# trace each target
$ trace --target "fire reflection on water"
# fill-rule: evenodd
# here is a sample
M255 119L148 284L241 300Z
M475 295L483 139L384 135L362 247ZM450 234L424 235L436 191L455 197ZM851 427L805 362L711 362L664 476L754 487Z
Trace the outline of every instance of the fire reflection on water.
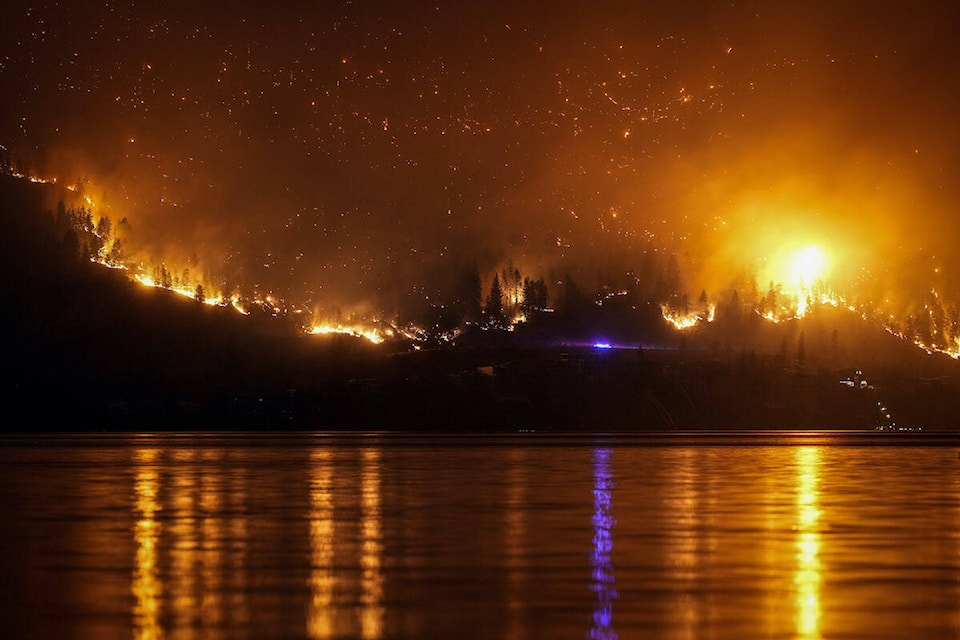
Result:
M159 485L158 471L152 464L158 454L157 449L141 449L136 452L136 461L142 465L137 471L135 485L136 510L139 517L135 525L136 557L133 579L132 590L135 599L134 612L134 637L138 640L158 640L164 636L160 620L163 584L158 576L157 559L157 547L160 531L160 525L154 516L159 509L157 497Z
M133 528L136 551L132 584L134 637L140 640L156 640L166 636L215 638L228 636L228 626L242 626L249 617L248 606L243 588L246 572L243 560L246 536L244 517L239 516L227 521L222 515L242 503L245 493L242 483L229 486L221 475L206 472L208 466L218 467L223 462L219 453L186 449L173 451L165 460L159 449L141 448L134 451L136 470L134 493L137 520ZM172 460L177 466L176 473L166 474L161 471ZM224 544L225 536L231 536L235 543L228 550ZM167 516L161 521L158 515L165 512Z
M226 494L224 479L220 474L204 473L199 478L199 506L200 522L199 532L202 541L200 553L201 577L202 590L200 594L203 623L209 630L203 637L225 637L226 634L220 633L227 621L227 617L233 615L233 608L226 609L224 599L224 562L226 554L220 542L224 536L224 520L221 515L224 511ZM222 464L222 455L217 451L204 451L201 456L203 466Z
M526 450L522 448L509 449L509 466L507 472L507 508L505 512L505 533L506 565L508 577L506 598L508 609L506 640L521 640L527 636L523 622L524 604L523 594L529 587L525 570L524 559L526 553L527 525L526 519L528 498L527 493L528 475Z
M311 567L308 583L311 594L307 609L306 630L308 637L318 639L341 637L346 631L359 629L358 637L373 640L383 637L384 615L384 579L382 571L383 540L381 502L381 469L380 452L372 448L362 449L361 458L359 503L360 509L359 535L355 547L351 544L348 531L337 530L335 497L343 487L334 487L335 477L338 473L337 462L329 449L320 448L311 452L309 536ZM344 609L342 600L356 584L346 575L338 577L335 567L344 563L350 565L358 560L360 573L358 608L353 611ZM337 560L337 554L350 553L359 551L359 558Z
M362 504L362 542L361 565L363 571L362 578L362 596L361 637L370 640L382 637L384 609L383 602L384 581L381 568L381 558L383 549L380 498L380 489L381 473L379 451L371 448L365 448L362 453L363 468L361 478Z
M145 639L172 637L230 637L247 626L252 616L273 616L260 606L272 596L260 597L253 572L265 562L283 562L272 555L272 541L253 539L261 532L271 531L270 522L251 523L251 513L262 513L262 499L247 500L257 492L248 473L236 471L232 455L186 447L168 450L142 448L137 451L134 483L136 552L132 580L135 637ZM378 639L387 633L383 459L383 451L376 447L362 448L346 456L339 450L319 447L305 457L304 485L283 484L284 491L307 498L305 524L303 548L280 551L280 558L306 557L309 563L304 582L309 596L298 604L302 635L312 638L352 637ZM511 452L504 534L510 542L507 559L510 596L505 622L510 638L532 637L524 595L529 587L527 510L530 472L525 451ZM611 499L613 486L612 451L606 448L594 454L591 588L597 600L593 625L598 637L611 638L613 602L618 596L613 584Z
M333 570L334 550L334 517L331 485L332 477L331 457L329 451L321 448L312 452L311 505L312 511L310 521L310 540L312 555L312 568L309 582L312 596L308 610L307 629L309 638L324 639L334 637L334 620L332 607L335 582Z
M812 639L821 637L821 600L822 568L820 559L821 547L821 534L819 528L820 511L819 506L819 480L821 453L819 447L801 447L796 449L798 475L797 484L797 528L796 549L797 569L794 577L796 616L796 634L798 638Z
M676 489L669 504L675 520L675 532L670 538L667 554L677 578L685 587L674 600L672 617L677 627L677 637L686 639L697 638L700 610L696 594L696 585L702 548L708 546L702 535L697 532L701 530L699 521L700 508L698 486L696 451L691 448L682 448L672 454L671 461L677 472L670 478Z
M10 464L0 464L7 493L8 543L18 537L33 545L36 557L9 563L11 582L27 594L9 602L7 613L24 617L20 636L169 638L298 637L479 637L524 638L559 637L570 631L595 638L628 637L877 637L896 633L917 637L957 637L957 490L957 451L913 446L876 447L810 446L785 437L786 446L632 446L521 447L487 446L480 453L466 446L371 446L367 440L346 446L220 446L138 437L133 445L84 450L18 447L0 451L28 471L53 469L17 479Z
M196 451L190 449L174 450L171 457L177 466L177 471L169 479L169 503L173 516L168 528L170 543L169 549L170 569L168 589L165 600L169 606L173 627L186 638L196 637L195 620L200 607L199 593L201 586L198 579L198 549L197 512ZM200 620L206 620L201 615Z

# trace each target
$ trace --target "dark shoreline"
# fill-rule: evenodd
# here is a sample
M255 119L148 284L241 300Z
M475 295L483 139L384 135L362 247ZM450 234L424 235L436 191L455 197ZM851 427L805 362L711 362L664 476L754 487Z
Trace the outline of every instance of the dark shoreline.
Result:
M93 432L10 433L0 434L0 448L40 447L51 448L142 446L202 448L209 447L290 447L312 446L335 447L413 447L432 448L469 447L670 447L701 446L705 447L776 446L882 447L887 446L960 446L960 431L893 433L864 430L772 430L703 430L670 432L594 433L589 432L563 433L497 433L481 432L447 433L386 431L370 432L318 431L243 431Z

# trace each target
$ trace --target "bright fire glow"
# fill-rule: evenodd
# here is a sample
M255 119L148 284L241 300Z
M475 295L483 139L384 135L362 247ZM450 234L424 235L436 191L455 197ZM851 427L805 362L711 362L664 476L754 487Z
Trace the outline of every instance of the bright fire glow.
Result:
M801 246L791 245L771 252L764 266L758 274L758 285L763 288L769 283L781 288L784 293L797 297L802 293L809 293L815 284L824 280L830 270L830 262L827 251L821 245L809 245Z
M315 325L310 328L308 333L316 335L317 334L327 335L328 334L340 334L363 338L374 344L380 344L384 342L385 336L379 329L366 327L325 324L321 325Z
M149 287L166 289L186 298L196 299L196 289L191 289L188 287L164 287L159 283L155 282L152 277L142 273L134 274L134 278L143 285ZM203 299L202 303L211 306L221 306L224 302L223 296L208 296ZM235 308L242 313L242 309L238 308L233 300Z
M25 179L32 183L41 184L57 184L57 178L49 178L33 175L26 174L21 172L11 171L10 175L19 179Z
M797 450L797 497L796 558L797 566L794 574L796 638L820 638L822 613L821 600L822 576L820 519L819 494L820 449L815 447L804 447Z
M786 284L799 289L808 288L817 280L824 276L827 264L823 253L818 246L807 246L795 252L791 259L789 274Z
M145 286L150 287L158 287L159 285L149 276L142 274L136 274L135 277L136 280Z
M661 305L661 310L663 318L677 330L683 330L691 328L703 321L708 322L713 322L715 315L715 306L711 304L706 311L693 311L684 314L670 309L667 305Z
M793 245L774 252L768 260L766 266L759 273L758 286L762 287L765 282L776 292L775 298L768 293L767 307L763 309L760 315L773 321L804 317L812 303L832 300L832 296L826 293L827 284L825 279L830 269L830 263L827 252L820 245L807 245L798 247Z

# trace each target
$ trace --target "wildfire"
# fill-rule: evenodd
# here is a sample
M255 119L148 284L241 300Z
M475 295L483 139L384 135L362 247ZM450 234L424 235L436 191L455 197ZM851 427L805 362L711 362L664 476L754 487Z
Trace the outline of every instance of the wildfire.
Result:
M758 284L769 281L769 289L757 308L757 314L768 320L776 322L793 318L803 318L814 304L825 304L838 305L837 296L829 292L825 278L829 270L830 262L826 253L819 245L808 245L797 248L791 247L775 252L758 274Z
M235 310L243 315L250 315L250 313L243 304L239 296L236 295L231 298L230 303Z
M671 309L666 305L661 305L661 311L664 319L673 326L676 330L685 330L696 326L701 322L713 322L715 315L715 306L711 305L705 310L683 313Z
M820 306L843 307L930 354L943 354L960 361L960 332L955 300L938 285L930 290L923 306L909 312L892 306L888 298L872 303L858 295L856 281L828 279L839 255L847 264L861 264L861 273L871 275L860 258L852 259L838 246L838 252L828 252L825 244L808 235L805 241L777 245L777 239L791 236L784 229L755 239L755 245L765 257L754 272L759 294L750 300L757 316L774 323L803 318ZM304 306L269 295L245 297L206 290L208 277L197 267L168 270L163 263L148 265L134 262L125 252L127 239L118 235L118 228L100 209L108 208L86 193L91 186L86 179L75 184L63 184L63 188L75 194L78 208L58 211L59 224L68 223L81 237L86 259L111 269L124 270L143 286L161 288L210 306L230 307L244 315L263 312L277 317L312 316ZM352 316L348 324L324 322L316 324L297 320L297 325L308 334L343 334L380 344L391 338L411 340L417 349L422 345L452 342L472 325L486 330L513 331L528 320L529 309L546 313L546 283L521 278L521 271L511 265L501 273L503 312L495 323L479 324L469 321L454 330L429 327ZM679 332L714 321L715 307L704 296L693 310L684 298L673 296L670 303L661 304L662 317ZM0 167L0 172L36 184L59 184L58 179L23 173L10 167ZM628 290L603 287L595 302L599 307L619 296L628 296ZM848 303L837 287L847 286L843 290L857 300L856 306ZM939 263L933 269L933 274L941 274Z
M308 331L309 334L317 335L338 334L348 335L365 339L374 344L380 344L384 342L386 338L392 336L392 332L385 333L376 328L357 326L351 326L327 324L313 325Z
M225 300L223 296L198 296L198 289L192 289L182 286L164 286L160 283L156 282L151 276L141 273L134 273L133 278L141 284L148 287L165 289L184 297L196 300L210 306L224 306ZM235 298L230 301L239 312L245 313L235 305L236 299ZM115 266L112 268L126 268ZM99 265L104 263L98 261Z
M818 246L807 246L796 251L790 258L786 283L798 291L810 288L811 284L824 276L827 264L824 254Z
M885 323L883 327L885 331L898 338L911 343L928 354L943 354L955 360L960 360L960 336L953 337L949 339L949 345L941 347L929 344L922 340L918 339L913 339L896 328Z
M522 313L518 313L511 319L508 326L508 330L513 331L517 325L522 324L527 322L526 314Z
M16 178L28 180L29 182L39 184L57 184L57 178L49 178L27 174L15 171L11 171L9 175Z
M135 274L134 278L143 285L147 287L160 287L151 277L144 274Z

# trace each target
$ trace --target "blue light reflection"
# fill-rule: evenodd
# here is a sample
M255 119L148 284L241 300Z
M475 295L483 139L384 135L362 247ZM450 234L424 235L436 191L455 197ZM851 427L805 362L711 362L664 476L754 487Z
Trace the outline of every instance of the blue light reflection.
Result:
M615 577L612 559L613 549L613 531L616 522L611 514L612 500L613 478L610 462L611 452L610 448L599 448L594 450L593 460L594 478L593 546L591 556L591 580L590 587L597 599L594 608L592 626L587 637L593 640L611 640L619 637L613 628L613 601L619 597L615 587Z

